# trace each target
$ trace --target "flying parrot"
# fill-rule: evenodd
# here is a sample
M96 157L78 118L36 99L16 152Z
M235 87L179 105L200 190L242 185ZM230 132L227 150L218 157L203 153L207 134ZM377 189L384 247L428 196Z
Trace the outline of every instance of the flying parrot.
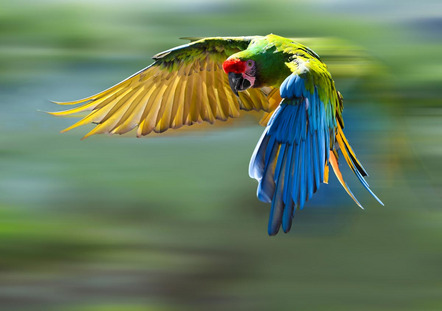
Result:
M364 178L367 174L348 142L343 132L344 124L342 117L343 101L326 66L315 52L303 45L290 39L271 34L264 36L195 38L189 43L168 50L153 56L153 63L119 83L97 94L77 101L56 103L63 105L82 104L75 108L50 114L61 116L87 112L86 116L62 132L90 123L97 124L84 138L98 133L124 134L136 128L138 137L154 132L161 133L171 128L175 129L204 121L212 123L216 120L225 120L239 116L241 110L267 112L262 121L267 124L251 158L248 175L258 181L257 196L260 200L271 204L268 228L268 235L276 235L281 227L285 233L290 230L296 208L301 210L323 182L327 184L330 166L343 187L358 206L362 207L343 179L338 164L338 150L362 184L379 203L384 205L371 190Z

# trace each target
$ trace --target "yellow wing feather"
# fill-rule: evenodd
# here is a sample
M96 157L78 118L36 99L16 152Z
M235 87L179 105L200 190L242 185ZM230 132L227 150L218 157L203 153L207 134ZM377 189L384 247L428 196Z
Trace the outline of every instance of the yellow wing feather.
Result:
M155 55L155 63L119 83L95 95L71 102L55 102L61 105L69 105L80 104L80 106L67 110L50 113L56 116L66 116L80 113L89 112L85 117L62 132L90 123L94 123L98 125L83 137L101 133L124 134L137 127L137 136L143 136L153 132L163 132L170 128L176 128L204 121L212 123L216 120L226 120L230 117L236 117L240 116L240 110L272 111L277 107L276 100L280 100L279 92L265 92L260 89L250 89L240 93L239 98L231 91L227 76L222 69L222 62L231 54L240 50L239 46L246 47L240 38L225 38L208 38ZM227 41L231 45L227 49L224 45ZM215 46L219 40L222 44Z
M280 103L282 99L281 98L279 88L276 88L271 91L270 92L267 97L268 100L266 109L262 110L267 111L261 119L259 123L263 126L266 126L268 122L273 114L273 113Z

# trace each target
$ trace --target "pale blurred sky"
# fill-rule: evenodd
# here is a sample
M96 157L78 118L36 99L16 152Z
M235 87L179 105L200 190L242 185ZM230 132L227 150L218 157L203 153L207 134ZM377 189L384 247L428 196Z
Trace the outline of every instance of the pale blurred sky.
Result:
M284 11L289 7L293 7L293 15L296 16L300 5L310 8L322 13L342 14L348 16L352 16L358 19L365 19L372 21L387 23L400 23L404 22L425 20L429 19L433 21L430 27L439 29L441 22L437 22L442 16L442 0L426 0L422 1L404 0L326 0L272 0L275 6L280 5ZM244 4L259 5L257 1L247 0L213 0L209 1L205 0L165 0L158 1L128 0L124 1L118 0L41 0L37 1L23 0L18 0L14 1L8 0L12 3L22 2L32 5L47 4L79 4L83 3L92 6L96 6L115 7L133 9L134 6L149 8L153 11L159 11L163 12L168 9L172 11L181 11L184 13L187 11L203 11L206 9L216 7L223 9L233 10L236 4L241 3L244 10ZM1 1L6 4L9 1Z
M438 0L413 1L409 0L364 0L360 1L344 0L310 0L309 3L314 3L324 9L331 10L335 12L352 13L357 15L366 16L372 19L387 19L391 18L394 21L413 18L428 17L442 17L442 1Z
M312 6L321 11L327 11L335 13L353 14L359 17L366 17L375 20L379 20L395 22L404 20L426 18L442 18L442 1L438 0L413 1L411 0L362 0L358 1L350 0L300 0L296 1L278 0L272 0L273 3L286 6L292 4L297 6L301 3L305 3L306 6ZM86 3L89 5L113 6L126 7L135 5L145 7L151 6L153 10L168 8L175 9L197 9L198 7L202 9L219 5L223 7L228 6L233 6L240 2L245 3L249 2L252 5L260 5L255 2L247 0L213 0L209 1L205 0L165 0L159 1L145 0L128 0L124 1L118 0L42 0L38 1L22 0L12 2L22 2L32 4L41 4Z

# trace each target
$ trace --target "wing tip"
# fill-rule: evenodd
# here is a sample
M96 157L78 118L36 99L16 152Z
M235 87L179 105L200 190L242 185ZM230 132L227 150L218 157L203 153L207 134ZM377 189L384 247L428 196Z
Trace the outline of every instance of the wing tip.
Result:
M58 117L67 115L69 114L64 111L53 112L49 112L43 111L46 113L50 115Z
M95 130L93 130L89 132L80 139L82 141L95 134L94 131Z
M72 102L63 102L51 100L49 100L51 103L59 105L68 105Z
M62 130L61 133L64 133L80 126L84 124L80 123L83 121L81 120L76 123Z
M96 95L100 95L98 94L95 95L91 97L81 99L72 101L68 101L64 102L58 101L49 100L51 103L59 105L73 105L95 100Z

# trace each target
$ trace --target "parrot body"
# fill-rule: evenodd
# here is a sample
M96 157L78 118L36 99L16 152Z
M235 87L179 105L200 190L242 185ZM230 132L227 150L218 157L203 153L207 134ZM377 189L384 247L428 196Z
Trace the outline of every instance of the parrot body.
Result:
M153 64L114 86L93 96L77 101L58 104L84 104L76 108L51 114L61 116L90 111L88 115L64 131L92 122L98 125L84 137L100 133L124 134L137 126L137 137L203 121L211 122L239 116L239 110L262 110L266 112L262 122L267 124L251 158L248 174L259 181L257 195L261 201L271 203L268 231L269 235L275 235L282 225L284 233L290 230L295 210L303 208L322 183L327 183L330 166L346 191L358 205L362 207L343 180L338 164L338 149L364 187L382 204L369 187L364 178L367 174L344 136L342 115L343 101L341 94L336 89L330 74L318 55L307 47L290 39L271 34L266 36L238 37L221 37L193 39L191 43L177 47L155 55Z

